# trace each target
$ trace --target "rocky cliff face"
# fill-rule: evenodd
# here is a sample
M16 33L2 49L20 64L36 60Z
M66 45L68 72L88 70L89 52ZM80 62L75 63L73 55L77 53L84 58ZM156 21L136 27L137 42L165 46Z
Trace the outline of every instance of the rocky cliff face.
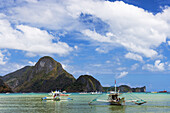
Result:
M4 83L2 79L0 79L0 93L4 93L11 92L9 93L13 92L11 88L6 84Z
M54 90L58 89L62 90L69 86L75 82L75 78L70 74L63 69L61 64L53 59L53 58L46 56L39 59L35 66L27 66L21 69L9 74L4 76L2 79L16 92L51 92L49 91Z
M80 76L77 80L70 74L63 69L61 64L53 59L53 58L46 56L39 59L39 61L34 65L36 66L27 66L14 72L13 72L2 77L3 81L11 87L14 92L49 92L52 90L57 90L55 89L62 90L66 90L69 92L85 92L98 91L102 91L102 87L99 81L89 75L84 75Z
M102 91L102 87L99 81L92 77L93 76L87 75L81 75L76 81L75 83L66 89L68 92L87 92L98 91Z
M120 92L132 92L132 90L129 86L125 85L122 85L118 87L118 88Z
M130 88L130 87L126 85L123 85L119 86L120 93L121 92L146 92L146 87L144 85L144 87Z
M143 87L132 88L132 92L146 92L146 87L145 86Z
M14 72L8 74L2 77L3 81L6 81L4 82L10 86L10 88L14 89L18 86L22 84L26 79L25 76L26 76L25 73L26 75L28 71L32 69L32 67L30 66L25 66L25 67Z

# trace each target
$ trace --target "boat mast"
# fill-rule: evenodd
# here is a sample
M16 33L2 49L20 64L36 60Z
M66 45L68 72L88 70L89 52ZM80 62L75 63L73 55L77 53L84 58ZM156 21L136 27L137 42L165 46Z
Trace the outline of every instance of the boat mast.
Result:
M116 79L115 81L115 94L116 92Z

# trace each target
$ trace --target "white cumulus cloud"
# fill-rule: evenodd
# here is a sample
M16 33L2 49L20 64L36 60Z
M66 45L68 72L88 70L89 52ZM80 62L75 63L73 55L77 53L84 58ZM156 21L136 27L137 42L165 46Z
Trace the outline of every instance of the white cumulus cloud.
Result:
M55 30L62 29L70 30L71 29L80 29L81 25L80 27L79 22L70 15L66 8L67 6L63 3L67 1L61 2L63 1L47 0L25 0L28 2L21 5L23 6L13 7L8 10L11 15L10 18L13 22L21 22L26 23L32 26L39 27L43 27L49 29Z
M139 64L135 63L137 64L135 64L131 66L131 70L136 70L139 66Z
M119 79L124 77L129 73L125 71L124 71L120 73L121 74L115 77L118 79Z
M0 71L1 69L0 74L1 76L6 74L10 74L8 73L13 72L24 67L24 65L22 64L15 63L11 63L7 62L6 64L2 65L0 65Z
M53 41L54 37L49 34L48 33L47 31L38 29L39 28L32 27L25 25L17 25L16 28L13 28L7 19L0 18L0 44L0 48L14 49L19 50L23 50L33 54L51 54L66 55L70 53L70 52L74 49L67 44L67 43L59 41L55 43ZM4 16L3 14L1 17Z
M142 63L143 59L142 56L141 56L137 54L131 53L130 52L126 54L125 57L126 58L133 59L134 60L141 61Z
M149 64L147 64L142 67L143 70L147 70L155 72L153 71L164 71L165 69L165 64L160 62L162 61L160 60L156 60L154 64L155 65Z
M33 66L37 63L35 62L29 61L28 63L32 66Z
M112 35L107 35L105 36L100 34L93 31L87 30L83 31L82 33L99 42L116 43L124 47L128 50L133 52L142 54L147 57L153 57L158 55L157 51L154 48L158 47L162 42L166 42L167 35L168 37L167 31L169 31L169 25L166 20L161 18L146 11L141 8L131 5L125 3L121 1L112 2L106 1L98 1L88 0L86 1L70 0L68 8L73 17L78 18L81 13L90 14L98 18L99 18L110 26L109 30L109 34L114 34Z
M125 3L121 1L117 1L113 2L101 0L86 0L82 1L78 0L70 0L62 1L46 0L40 1L36 0L32 0L29 2L26 0L28 2L22 4L22 6L17 6L6 9L9 14L8 18L11 22L18 23L23 23L34 27L29 27L33 31L37 31L41 27L52 30L68 30L79 31L84 35L89 37L93 43L97 43L96 42L100 43L100 47L95 48L97 52L106 53L114 47L118 47L122 46L132 53L136 53L132 58L141 61L143 59L139 56L137 54L150 58L157 56L159 54L156 49L161 43L166 42L166 40L170 35L169 28L170 30L170 21L169 17L170 13L170 8L168 7L161 12L155 15L141 8L131 5ZM90 29L80 22L80 14L85 14L92 15L93 19L97 18L109 26L107 29L108 32L104 34ZM70 48L66 43L61 42L55 43L50 42L51 46L48 45L47 48L40 46L35 45L37 48L46 49L43 51L49 51L49 53L65 54L72 50ZM9 33L13 32L10 36L16 35L18 36L27 35L27 37L34 34L25 33L28 32L28 26L22 25L16 26L20 31L13 30L13 28L10 28L10 25L7 25L8 27L3 29L9 29ZM35 48L35 50L29 47L26 51L30 51L37 52ZM48 36L49 34L42 30L40 30L42 34ZM105 46L106 42L109 46ZM25 48L25 44L21 45ZM6 22L7 24L9 23L7 20ZM53 48L59 48L58 50Z
M5 57L2 53L1 49L0 51L0 65L2 65L6 64L6 61L4 61L4 57Z
M170 45L170 41L168 41L168 45Z
M105 42L109 43L113 41L108 37L104 36L103 36L97 33L95 32L97 31L92 31L87 29L85 30L84 30L81 32L85 35L93 38L93 40L95 40L99 42Z
M118 71L126 70L126 67L120 67L115 70L119 70Z

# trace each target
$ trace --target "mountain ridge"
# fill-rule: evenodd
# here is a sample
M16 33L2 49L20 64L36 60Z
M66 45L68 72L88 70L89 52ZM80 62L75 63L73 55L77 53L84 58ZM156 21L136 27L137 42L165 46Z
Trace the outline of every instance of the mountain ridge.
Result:
M79 77L76 81L76 82L72 84L72 85L67 88L67 91L72 92L89 92L100 91L100 93L103 89L102 86L99 81L90 75L83 75L79 76Z
M37 63L33 66L26 66L20 69L10 73L6 75L1 77L1 78L5 84L15 92L49 92L52 90L65 90L68 92L86 92L99 91L103 91L107 92L107 90L113 87L106 87L108 88L102 87L102 86L99 81L92 76L90 75L82 75L77 78L79 79L75 79L73 75L64 70L61 64L53 59L54 58L47 56L43 56L45 57L40 58ZM116 89L118 90L118 89L122 92L144 92L146 91L146 87L138 88L130 88L129 86L123 85Z
M37 63L33 66L27 66L21 69L6 75L3 77L1 78L16 92L48 92L52 90L61 89L63 89L73 83L75 80L74 76L70 74L62 68L62 65L58 62L56 61L52 58L48 56L43 56L45 57L40 58Z

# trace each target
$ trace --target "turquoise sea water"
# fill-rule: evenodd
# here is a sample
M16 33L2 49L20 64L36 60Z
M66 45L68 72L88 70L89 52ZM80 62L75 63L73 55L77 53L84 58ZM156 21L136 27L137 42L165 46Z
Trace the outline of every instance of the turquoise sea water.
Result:
M95 102L91 104L93 105L88 105L88 102L99 96L100 95L82 95L74 93L69 96L69 98L71 98L74 100L51 101L42 101L41 98L49 95L46 93L29 93L23 94L17 93L11 94L0 94L0 113L20 113L24 112L33 113L170 113L170 94L164 94L156 93L158 94L146 93L133 93L133 95L137 96L147 101L148 102L142 105L136 105L132 103L127 103L126 101L125 105L121 106L116 106L106 104L108 103ZM132 99L131 98L127 92L126 94L122 94L121 96L126 98L126 100ZM107 95L103 93L103 95L98 98L100 99L107 99ZM68 97L61 97L64 99L68 98Z

